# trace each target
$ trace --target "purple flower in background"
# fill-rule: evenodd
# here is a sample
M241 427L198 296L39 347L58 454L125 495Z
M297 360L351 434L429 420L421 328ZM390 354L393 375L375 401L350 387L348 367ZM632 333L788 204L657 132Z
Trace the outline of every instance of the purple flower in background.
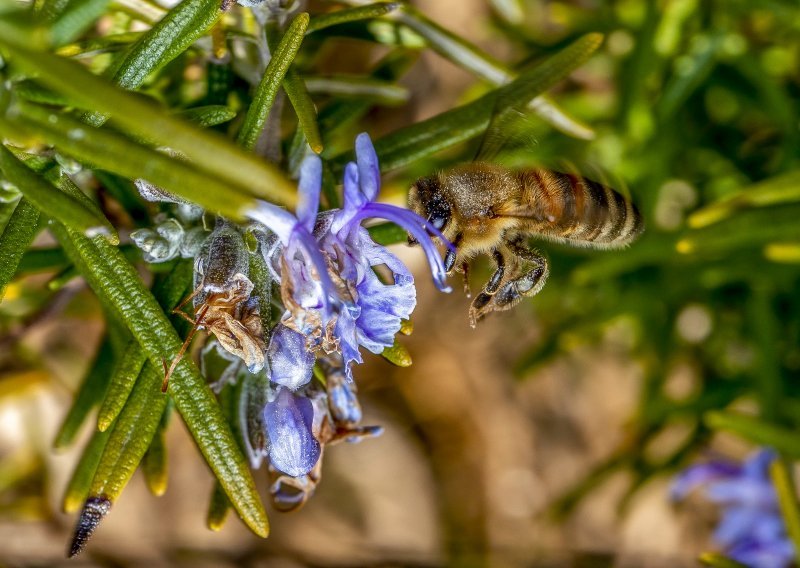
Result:
M769 465L777 457L772 450L760 450L741 464L729 461L715 460L689 467L674 480L671 490L671 497L677 500L685 498L694 489L702 487L707 498L721 507L721 518L713 536L715 543L728 555L735 560L753 568L786 568L793 562L795 554L780 513L777 497L769 476Z

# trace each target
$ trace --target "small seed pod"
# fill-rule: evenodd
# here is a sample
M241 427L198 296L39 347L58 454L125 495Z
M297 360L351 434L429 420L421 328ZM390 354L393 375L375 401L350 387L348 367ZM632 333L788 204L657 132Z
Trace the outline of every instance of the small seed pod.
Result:
M193 300L196 307L204 303L208 295L215 294L228 294L238 289L247 278L249 267L248 249L240 232L229 222L219 218L215 228L203 244L195 262L195 287L200 290ZM245 297L249 297L252 286L248 291Z

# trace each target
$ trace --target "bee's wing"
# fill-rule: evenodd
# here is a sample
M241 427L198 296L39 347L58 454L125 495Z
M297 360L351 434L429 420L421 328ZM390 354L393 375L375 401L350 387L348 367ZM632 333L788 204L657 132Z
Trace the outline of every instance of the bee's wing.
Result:
M510 97L501 89L495 101L489 124L483 134L481 141L473 161L494 161L503 149L513 147L515 143L529 146L534 143L529 134L530 130L527 125L532 123L534 119L530 110L523 104L510 104Z

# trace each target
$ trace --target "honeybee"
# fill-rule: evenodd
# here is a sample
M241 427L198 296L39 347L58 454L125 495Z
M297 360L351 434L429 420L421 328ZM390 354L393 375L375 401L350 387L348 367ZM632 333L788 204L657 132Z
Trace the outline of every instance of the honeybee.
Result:
M536 295L545 284L549 271L546 257L528 245L528 238L533 237L574 246L602 249L615 249L625 247L638 237L644 229L642 216L630 200L612 189L582 176L543 169L514 170L483 162L475 162L457 166L448 171L416 180L409 192L409 208L418 213L453 243L455 250L448 250L443 261L449 274L455 269L464 273L466 282L469 261L478 254L491 255L496 269L470 306L469 317L471 326L491 312L510 309L524 297Z

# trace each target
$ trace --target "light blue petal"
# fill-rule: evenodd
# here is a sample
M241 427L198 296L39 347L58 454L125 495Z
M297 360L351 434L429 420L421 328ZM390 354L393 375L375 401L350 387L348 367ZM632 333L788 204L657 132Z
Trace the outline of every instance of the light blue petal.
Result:
M356 156L360 189L367 201L374 201L377 197L380 187L380 171L378 158L370 138L367 133L362 133L357 136L355 143Z
M689 467L676 476L670 488L670 497L674 500L680 500L686 497L691 491L712 481L738 475L742 467L735 463L726 461L715 460L695 465Z
M768 481L770 477L769 471L770 465L777 458L777 454L774 450L768 449L762 449L749 456L743 465L743 472L746 477Z
M713 541L725 548L732 546L750 533L753 529L761 520L760 515L745 507L734 507L726 510L723 514L718 525L713 534Z
M259 200L255 209L252 209L244 213L247 218L262 224L276 234L284 246L288 245L294 230L298 223L297 219L289 211L270 203Z
M336 374L328 376L327 390L330 410L332 416L337 425L345 427L352 427L358 424L362 418L362 411L353 387L354 383L346 381L344 374Z
M298 202L296 211L299 222L309 233L313 232L314 227L319 207L322 178L322 163L320 158L315 154L310 154L303 161L300 168L300 173L298 185Z
M273 331L268 350L268 358L271 370L271 381L293 390L297 389L311 381L315 356L307 350L305 336L279 323Z
M416 304L416 292L413 284L399 285L386 285L370 270L363 281L358 287L358 303L361 308L361 315L356 321L359 343L372 352L378 354L385 348L392 346L394 342L394 336L399 332L402 319L408 319Z
M762 480L754 480L741 476L737 478L715 481L708 486L707 495L710 500L716 503L726 503L745 504L753 508L768 510L774 508L777 504L777 497L771 484Z
M370 236L367 230L361 227L357 234L355 240L357 249L362 251L363 255L371 266L385 265L393 274L395 284L413 284L414 280L413 276L406 266L399 258L384 247L374 242Z
M753 568L787 568L793 565L794 553L791 543L787 540L776 542L761 542L747 537L726 551L731 558L744 565Z
M320 456L320 444L314 437L312 432L313 416L313 405L309 399L296 395L284 388L279 388L276 399L265 406L264 418L270 443L270 460L274 467L290 476L297 477L305 475L313 468Z
M436 249L431 238L426 230L433 227L418 215L408 210L386 204L370 203L363 207L356 218L360 219L373 217L385 219L394 223L406 230L419 242L426 255L435 285L442 291L448 292L452 289L446 284L446 273L441 256ZM443 241L450 247L454 246L442 236Z

